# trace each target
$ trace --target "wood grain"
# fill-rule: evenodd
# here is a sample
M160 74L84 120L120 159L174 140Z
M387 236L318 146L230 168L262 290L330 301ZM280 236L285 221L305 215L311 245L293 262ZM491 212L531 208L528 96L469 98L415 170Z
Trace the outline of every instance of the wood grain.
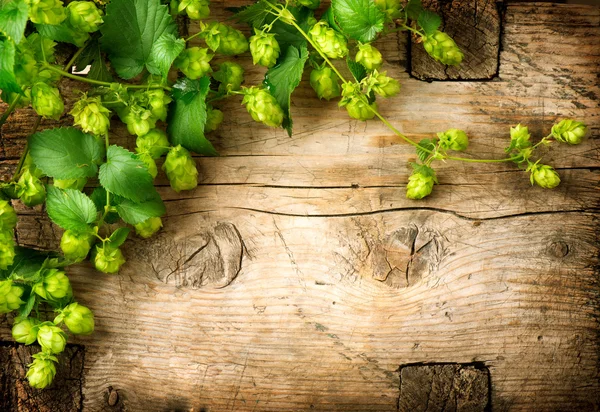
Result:
M178 195L168 189L163 174L156 180L168 210L164 231L155 240L132 239L124 251L129 262L118 276L100 275L86 263L71 270L76 297L96 311L97 333L75 340L86 348L83 410L162 411L166 410L255 411L398 411L401 366L418 363L479 363L489 368L493 411L591 411L599 409L599 352L598 200L600 112L600 8L542 3L507 4L498 77L488 82L422 82L408 75L406 37L392 36L378 43L388 61L385 70L402 81L402 93L381 106L383 113L405 133L417 140L452 126L469 132L473 157L503 156L510 126L523 122L539 138L547 133L557 118L576 117L590 125L590 137L577 147L553 146L544 158L560 172L564 184L552 192L530 187L527 176L510 165L481 166L448 162L439 168L440 184L424 203L404 199L405 184L415 152L376 121L354 122L332 102L319 102L305 79L293 97L294 137L253 124L238 98L219 105L230 116L210 138L223 156L198 159L200 187ZM19 243L54 248L60 233L36 210L22 209L18 231ZM8 176L33 121L30 110L16 112L2 130L4 154L1 173ZM264 71L253 67L247 54L238 60L247 68L247 84L258 84ZM241 1L214 1L214 17L229 15L223 8L248 3ZM117 127L112 140L130 146L133 139ZM0 339L10 339L9 328L0 328Z

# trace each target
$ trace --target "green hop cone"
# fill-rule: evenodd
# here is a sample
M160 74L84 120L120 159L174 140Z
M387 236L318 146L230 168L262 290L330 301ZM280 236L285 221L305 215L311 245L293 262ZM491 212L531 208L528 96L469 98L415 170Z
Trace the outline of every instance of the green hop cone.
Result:
M432 168L424 165L413 165L413 172L409 178L406 195L407 198L415 200L421 199L431 194L434 184L437 183L435 172Z
M14 285L12 280L6 280L0 281L0 314L4 313L8 313L19 308L19 306L24 303L21 299L22 294L23 296L24 291L22 287L17 285Z
M267 90L256 87L244 88L244 97L242 101L251 117L256 121L271 127L280 127L283 121L284 114L276 99Z
M197 47L192 47L184 50L176 59L173 65L181 71L185 76L191 79L197 79L212 71L210 64L210 62L214 55L209 53L209 49Z
M40 179L33 175L29 169L25 169L19 179L18 184L20 188L18 192L18 195L21 200L26 206L31 207L41 204L45 201L46 195L46 191L44 186Z
M160 217L152 217L138 224L134 225L136 232L140 237L145 238L149 238L159 231L162 226L163 226L162 221Z
M220 22L212 22L204 27L203 32L204 38L206 43L214 52L229 56L240 54L246 52L249 46L247 40L241 31Z
M172 101L171 97L167 95L163 89L151 89L143 92L143 99L147 99L147 106L151 112L153 117L157 119L157 120L166 121L168 112L168 106ZM139 93L143 91L138 91Z
M163 130L154 128L144 135L136 138L136 151L139 153L148 153L153 159L157 159L164 155L169 150L170 144L167 135Z
M251 54L253 58L253 64L264 66L269 68L275 65L280 53L280 48L279 44L275 38L275 34L267 33L261 30L255 29L255 35L251 37L249 46Z
M64 331L59 327L52 324L44 324L39 327L37 334L37 340L43 351L56 354L63 352L65 348L67 340L67 337Z
M9 231L15 228L17 223L17 216L15 211L10 202L6 200L0 200L0 231L4 232Z
M113 274L118 272L121 266L125 263L125 259L120 249L118 248L113 248L108 246L96 245L93 255L94 255L93 259L94 267L99 271L104 273Z
M526 170L531 172L530 179L532 186L534 183L543 188L551 189L557 187L560 183L560 177L556 171L549 165L531 164Z
M98 136L104 136L108 131L110 123L110 110L103 106L100 97L85 97L74 104L73 109L69 112L74 118L74 124L80 126L84 132L88 132Z
M359 49L355 57L355 61L360 64L364 66L367 70L372 70L379 69L383 63L383 59L382 55L379 50L374 47L370 44L359 44L358 47Z
M57 25L63 22L67 17L61 0L25 0L29 7L29 18L33 23L40 24Z
M387 72L379 73L376 69L372 74L371 78L372 84L372 90L376 93L385 98L394 96L399 93L400 89L400 84L397 80L387 76Z
M143 162L147 169L149 174L151 175L153 179L157 177L158 171L157 166L155 161L149 153L139 153L138 155L137 153L137 158Z
M427 53L436 60L447 65L458 65L462 62L464 55L453 39L445 33L437 30L431 35L424 37L423 45Z
M317 9L320 5L320 0L298 0L298 3L301 5L313 10Z
M468 145L468 138L465 132L461 130L457 129L449 129L444 132L438 133L439 138L441 143L441 147L451 150L459 151L463 151L467 149Z
M72 1L67 6L67 14L69 23L74 29L89 33L96 32L103 21L102 17L103 13L100 9L98 9L94 3L89 1Z
M31 387L39 389L43 389L51 384L56 374L55 363L59 362L57 358L49 353L44 352L40 352L33 355L34 360L29 366L26 376Z
M327 67L312 70L310 77L310 84L319 98L329 100L333 98L341 96L341 89L339 83L339 78L331 68Z
M64 104L58 89L42 82L38 82L33 86L31 95L32 101L32 106L38 115L42 116L44 118L50 118L56 120L58 120L64 111Z
M15 230L11 229L4 231L0 232L0 270L5 270L9 267L13 265L15 256L15 243L13 235Z
M317 46L327 57L335 59L345 57L348 53L347 41L344 36L333 29L329 27L328 23L324 21L320 21L313 26L308 33L312 40Z
M551 132L553 137L558 141L563 143L567 143L572 145L576 145L581 143L587 131L587 127L584 123L569 119L565 119L554 125Z
M208 105L207 112L207 118L205 126L205 133L211 132L215 130L219 127L222 122L224 117L223 112Z
M80 191L84 188L87 182L87 178L85 177L75 179L53 179L53 185L58 188L63 189L72 189Z
M55 324L58 321L63 321L71 333L78 335L90 335L94 330L95 325L93 312L88 308L75 302L65 307L61 312L61 313L55 320Z
M388 19L392 19L396 18L399 14L400 6L400 0L373 0L378 8L385 13Z
M84 234L79 234L67 229L63 234L60 243L60 247L65 257L66 258L74 262L79 262L85 259L90 252L92 239L91 235L86 233Z
M133 105L122 110L118 113L121 120L125 123L130 134L138 136L142 136L148 133L151 129L155 128L156 123L156 119L150 110L138 105Z
M186 13L190 19L195 20L205 19L210 16L210 7L209 9L210 1L208 0L181 0L177 8L178 13Z
M226 62L219 64L219 70L214 73L213 76L220 84L218 89L220 93L224 93L231 91L239 90L244 79L244 70L239 64L232 62Z
M342 98L338 105L341 107L345 107L350 117L358 120L365 121L374 118L377 107L376 102L369 104L365 101L366 99L361 93L359 86L354 83L346 83L342 85Z
M197 179L198 173L196 165L189 152L180 145L178 145L170 150L163 165L163 168L170 182L171 187L177 192L194 189L197 185Z
M70 282L65 272L55 269L45 269L41 272L42 280L32 286L32 292L49 301L57 301L66 298L70 298L72 295L72 291Z
M18 322L15 322L12 328L12 336L15 341L26 345L30 345L34 343L37 339L37 333L40 322L38 319L32 318L26 318Z

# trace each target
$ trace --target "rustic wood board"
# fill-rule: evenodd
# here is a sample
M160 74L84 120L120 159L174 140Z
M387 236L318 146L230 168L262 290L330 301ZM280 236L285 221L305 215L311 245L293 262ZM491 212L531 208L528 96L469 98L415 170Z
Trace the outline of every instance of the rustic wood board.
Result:
M414 151L377 122L353 122L332 102L318 102L305 80L294 96L295 135L290 139L282 130L268 130L252 122L237 98L220 106L231 115L211 138L222 155L218 158L198 158L201 185L192 192L176 194L168 189L162 173L157 182L169 208L164 230L155 240L131 240L125 251L130 262L118 276L100 275L84 264L72 269L74 290L80 301L96 311L97 333L75 341L85 347L84 410L162 411L166 410L255 411L398 411L402 365L475 364L489 368L491 387L490 402L494 411L585 411L599 408L599 344L598 199L600 112L600 8L542 3L506 4L498 77L486 82L421 82L406 73L407 36L389 37L379 44L389 62L385 68L402 82L402 93L380 108L404 132L417 139L450 127L464 128L472 138L472 151L477 157L502 156L509 126L521 122L540 137L558 117L578 117L590 125L591 137L580 146L551 148L546 157L560 171L564 184L552 192L530 187L526 175L509 165L481 166L447 163L439 172L441 186L423 203L404 199L404 189ZM1 173L9 175L33 121L30 110L17 112L3 129ZM54 248L60 233L36 210L23 209L18 234L20 243ZM248 83L258 83L264 70L253 68L244 55ZM223 6L240 6L244 1L213 1L216 17L227 16ZM120 128L114 140L129 145L133 140ZM9 327L1 327L0 339L10 340Z

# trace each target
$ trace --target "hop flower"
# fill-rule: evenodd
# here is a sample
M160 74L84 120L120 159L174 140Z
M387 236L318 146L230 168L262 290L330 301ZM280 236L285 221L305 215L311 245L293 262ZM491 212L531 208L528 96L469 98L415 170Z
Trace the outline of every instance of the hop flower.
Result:
M327 67L322 67L324 68L312 70L310 77L310 83L319 98L329 100L332 98L339 97L341 93L339 82L339 78L331 68Z
M447 65L458 65L462 62L464 55L453 39L445 33L437 30L433 34L425 37L423 43L424 47L428 54L436 60Z
M197 47L190 47L192 48L185 49L177 58L174 63L175 67L181 70L185 76L191 79L197 79L212 71L211 67L209 63L214 55L209 53L209 49Z
M530 164L526 171L531 171L530 179L532 186L534 183L543 188L551 189L557 187L560 183L560 177L556 171L552 167L548 165L542 165L537 163L535 164Z
M102 17L103 13L102 11L98 9L94 3L87 1L72 1L67 6L67 13L70 25L74 28L89 33L96 32L103 21Z
M181 0L177 9L179 13L185 12L190 19L197 20L204 19L210 16L210 10L209 6L210 2L209 0Z
M385 13L389 19L394 19L398 15L400 8L400 0L374 0L377 7Z
M138 224L134 225L136 232L140 237L145 238L149 238L159 231L162 226L163 226L162 221L160 217L152 217Z
M69 279L64 272L57 269L44 269L42 272L42 280L32 286L32 291L40 296L44 299L51 301L57 301L66 298L70 298L72 295L72 291Z
M248 112L255 121L260 122L271 127L278 127L283 123L284 114L276 99L266 90L254 87L244 89L245 94L241 104L245 104Z
M314 10L318 8L320 4L320 0L298 0L298 3L310 9Z
M43 389L51 384L56 374L56 370L55 363L59 361L56 357L48 353L40 352L33 355L34 361L29 365L29 369L26 376L31 387L39 389Z
M146 134L155 127L157 119L153 116L151 111L139 105L132 105L118 112L120 118L126 125L129 133L133 135L142 136Z
M421 199L431 194L434 184L437 183L435 172L432 168L424 165L413 165L414 170L408 180L406 196L407 198L416 200Z
M85 259L91 248L91 236L88 234L79 234L67 229L63 234L60 243L60 247L65 257L66 258L74 262L79 262Z
M143 101L147 101L146 106L151 112L153 117L157 119L157 120L166 121L167 117L167 111L168 105L172 102L172 98L166 94L163 89L152 89L145 91L141 90L137 92L134 96L134 98L138 98ZM136 96L141 93L141 97Z
M63 189L72 189L80 191L84 188L87 182L87 178L85 177L75 179L53 179L53 185L58 188Z
M242 83L244 79L244 70L239 64L231 62L227 61L219 65L219 70L213 74L214 79L220 82L219 89L218 89L220 93L225 93L231 90L239 90Z
M139 153L147 153L154 159L158 159L168 151L170 146L166 133L160 129L152 129L145 135L137 137L136 142L136 151Z
M94 252L93 262L96 269L101 272L106 273L113 274L118 272L121 266L125 263L125 259L120 249L107 246L96 245Z
M40 322L38 319L32 318L26 318L18 322L15 322L12 328L12 336L15 341L26 345L30 345L37 340L37 333Z
M44 351L51 353L57 354L63 352L65 348L67 340L66 334L62 330L60 327L54 325L44 324L39 327L37 334L37 340L40 345Z
M246 52L248 49L248 42L242 32L228 25L218 22L210 22L203 30L206 44L215 52L228 56L240 54Z
M370 44L359 44L358 47L359 49L355 57L355 60L369 70L379 69L383 63L383 59L382 55L379 50L374 47Z
M0 231L4 232L9 231L15 228L17 223L17 215L9 201L5 200L0 200Z
M372 74L371 79L372 83L372 90L381 96L385 98L391 97L399 93L400 89L400 85L397 80L387 76L387 72L378 73L376 69Z
M41 82L38 82L33 86L31 95L32 101L32 105L37 114L46 118L51 118L58 121L64 110L64 105L59 90L56 88L52 87L45 83Z
M252 55L254 65L258 64L269 68L275 65L280 53L280 46L275 38L275 34L267 33L261 30L255 29L255 35L250 38L250 51Z
M438 133L442 148L458 151L463 151L467 149L468 145L468 138L465 132L461 130L457 129L448 129L447 131Z
M85 97L74 104L73 109L69 112L74 118L74 124L80 126L84 132L88 132L101 137L107 133L110 123L109 117L110 113L110 110L103 106L100 97Z
M198 173L196 165L189 152L179 144L178 146L171 148L163 165L163 168L170 182L171 187L177 192L194 189L197 185L197 179Z
M376 102L369 104L364 101L364 97L362 96L358 85L351 83L346 83L342 85L343 90L342 93L342 98L338 104L341 108L345 106L348 113L352 118L363 121L371 119L375 116L375 111L377 111L377 106Z
M24 292L23 288L19 286L13 284L12 280L6 280L0 281L0 313L8 313L19 308L24 302L20 299Z
M137 153L137 158L143 162L147 169L149 174L151 175L153 179L157 177L158 171L157 166L155 161L149 153L139 153L138 155Z
M217 129L222 122L224 117L223 112L210 106L207 109L207 118L205 126L205 133L211 132Z
M70 331L74 334L79 335L90 335L94 330L95 323L94 322L94 316L91 310L88 308L75 302L70 304L63 309L55 322L58 320L62 320Z
M13 235L14 231L15 230L11 229L0 232L0 269L4 270L13 265L15 256L15 243ZM2 313L2 308L1 297L0 300L0 313Z
M554 125L553 126L551 131L553 136L557 141L574 145L580 144L587 131L587 127L584 123L576 121L569 119L565 119Z
M25 0L29 7L29 18L33 23L40 24L57 25L63 22L66 18L65 7L64 9L62 1L58 0Z
M309 35L313 41L326 56L330 58L342 58L346 56L348 52L347 42L344 36L333 29L329 27L328 23L324 21L320 21L313 26L309 31Z
M31 173L30 169L26 168L23 172L18 182L19 190L18 195L22 202L28 207L32 207L43 203L46 197L46 191L44 186L40 180Z

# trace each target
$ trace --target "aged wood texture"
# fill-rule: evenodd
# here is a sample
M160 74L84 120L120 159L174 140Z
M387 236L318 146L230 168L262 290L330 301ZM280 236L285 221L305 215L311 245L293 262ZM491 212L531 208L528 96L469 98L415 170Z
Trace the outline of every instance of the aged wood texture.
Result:
M96 312L97 333L76 340L86 348L83 410L162 411L166 410L255 411L398 411L401 366L418 363L484 364L489 370L493 411L589 411L599 408L599 335L598 230L600 19L600 8L569 5L507 3L498 78L487 82L421 82L406 73L406 36L390 37L378 43L388 60L385 69L403 82L402 94L380 106L385 116L416 140L453 126L465 129L472 138L471 152L477 157L502 156L510 126L521 122L540 138L559 117L576 117L590 125L591 137L578 147L551 147L545 158L559 170L564 183L553 192L530 186L526 175L510 165L489 166L449 163L439 169L440 184L429 199L417 203L404 198L404 187L415 151L394 137L380 122L353 122L332 102L319 102L305 80L294 96L295 135L290 139L283 131L266 129L252 122L237 98L220 106L229 116L211 139L223 156L197 159L201 184L195 191L174 194L161 173L156 181L169 209L163 233L154 239L130 241L125 251L129 262L119 276L99 275L85 263L72 269L75 294ZM52 248L61 234L36 210L22 209L18 233L20 243ZM3 175L9 174L33 120L26 109L12 116L3 130ZM263 72L243 56L249 85L259 83ZM123 145L133 142L121 128L112 137ZM213 1L214 17L225 17L224 2ZM9 327L2 327L0 338L10 340ZM228 0L227 7L248 3Z
M439 14L443 20L441 30L452 36L465 55L463 62L460 66L448 67L430 58L420 43L420 36L412 38L410 53L410 73L420 79L445 80L449 79L476 80L483 80L490 79L498 74L498 62L500 46L501 22L500 12L502 5L494 1L486 0L463 1L441 0L427 0L422 3L427 8Z

